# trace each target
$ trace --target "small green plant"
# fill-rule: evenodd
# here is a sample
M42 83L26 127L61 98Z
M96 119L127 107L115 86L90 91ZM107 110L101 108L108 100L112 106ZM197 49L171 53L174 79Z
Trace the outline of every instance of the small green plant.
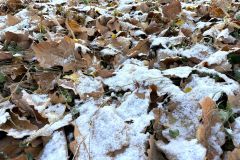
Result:
M172 130L170 128L169 133L169 135L173 138L177 138L175 137L179 136L179 130L178 129Z
M13 55L19 53L20 51L20 53L24 50L14 42L10 42L9 44L4 44L3 49L4 51L8 51L12 53Z
M87 5L88 3L89 5L90 0L81 0L83 3Z
M0 84L1 84L5 83L6 79L5 75L4 74L0 72Z

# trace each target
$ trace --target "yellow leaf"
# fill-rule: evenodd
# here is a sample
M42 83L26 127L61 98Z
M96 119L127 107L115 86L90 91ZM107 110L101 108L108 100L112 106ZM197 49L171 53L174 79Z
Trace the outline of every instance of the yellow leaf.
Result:
M190 87L188 87L183 90L185 91L183 92L188 93L192 91L192 88Z
M79 75L76 73L74 73L70 75L66 75L62 78L73 80L71 81L78 82L79 80Z

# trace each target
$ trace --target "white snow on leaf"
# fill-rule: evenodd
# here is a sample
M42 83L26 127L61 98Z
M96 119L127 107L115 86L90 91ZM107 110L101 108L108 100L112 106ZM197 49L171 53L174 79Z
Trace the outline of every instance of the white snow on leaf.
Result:
M162 142L157 142L157 147L163 151L166 155L168 159L175 160L205 160L206 150L201 144L198 143L197 139L193 139L189 141L188 140L180 139L175 139L177 140L172 140L170 143L166 144L165 144Z
M15 106L8 101L6 101L1 103L0 104L0 126L5 123L7 122L7 120L11 118L9 113L5 111L9 110L7 109L11 109Z
M56 131L52 134L52 138L49 141L45 146L43 150L43 152L41 156L40 155L40 160L66 160L68 159L68 155L67 144L66 138L63 131Z
M11 128L11 129L8 130L7 133L8 136L11 136L18 139L18 138L22 138L26 136L29 136L35 133L37 131L33 130L20 130Z
M48 95L44 94L40 95L41 94L30 94L28 93L24 90L22 90L22 95L23 93L22 99L24 100L30 105L34 106L34 109L38 111L40 113L47 107L50 102L50 97L49 99Z
M227 60L227 55L230 53L226 51L218 51L212 54L207 58L203 61L202 60L201 64L207 63L209 66L213 64L221 64L222 62Z
M163 75L175 76L181 78L187 78L191 73L193 69L192 68L187 66L182 66L184 67L179 67L168 69L163 71Z
M93 159L104 159L108 160L112 159L107 155L115 151L120 150L125 147L129 145L127 134L128 129L126 125L122 119L117 115L114 106L107 106L97 109L93 109L95 108L94 104L88 103L81 106L80 109L80 117L76 121L80 134L78 141L80 146L79 147L79 155L78 159L88 159L89 155ZM85 112L85 114L81 112L81 110ZM92 110L96 110L93 113Z
M236 118L234 123L233 126L233 134L232 132L234 146L236 147L240 147L240 117Z
M61 119L51 124L47 124L43 127L36 131L28 137L28 138L24 141L29 142L34 139L40 136L49 136L56 130L70 124L72 120L72 115L70 114L65 115L62 119Z
M66 106L62 104L57 104L53 105L50 105L43 111L41 115L46 118L48 118L48 121L51 123L55 122L61 118L62 118L66 108Z

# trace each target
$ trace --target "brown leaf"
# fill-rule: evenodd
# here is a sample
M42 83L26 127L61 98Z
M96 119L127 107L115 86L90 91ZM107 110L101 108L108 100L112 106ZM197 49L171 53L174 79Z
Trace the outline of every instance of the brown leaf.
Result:
M240 158L240 149L239 148L235 148L231 153L230 150L227 154L227 160L239 160Z
M8 9L12 11L16 11L18 9L23 7L23 4L21 0L7 0L7 5Z
M117 32L121 30L121 27L117 18L115 17L112 18L112 19L107 22L107 26L110 30L111 31L117 31Z
M178 0L174 0L168 4L164 6L163 5L162 11L165 17L168 19L172 20L176 18L179 13L181 13L181 4Z
M29 48L30 47L32 43L32 39L29 38L29 34L27 33L18 33L10 32L6 32L5 35L6 44L8 44L13 41L14 42L22 49L24 50Z
M55 66L63 66L63 70L65 71L76 70L80 68L86 68L87 66L86 61L80 57L75 49L75 44L74 40L68 37L64 37L64 39L62 39L60 43L54 41L48 42L42 42L38 44L33 45L32 48L36 55L36 57L39 62L41 67L48 68Z
M13 58L12 54L10 52L6 51L0 51L0 61L9 60Z
M47 92L53 89L55 84L57 83L57 78L58 80L59 76L57 73L51 72L37 72L33 74L33 79L36 80L37 83L39 87L37 91L39 93L49 93Z
M6 22L8 26L13 26L17 24L21 21L21 19L15 16L8 14L7 17L7 22Z
M147 55L148 51L149 53L150 48L150 44L148 39L143 39L145 40L140 40L136 46L129 50L128 55L130 57L136 57L141 53L145 55Z
M197 131L197 138L201 144L203 144L207 149L207 159L213 159L217 156L220 156L218 152L215 147L217 147L216 145L217 143L220 146L224 144L216 139L216 144L213 144L209 142L209 138L212 136L216 136L217 135L212 135L212 129L217 123L221 123L221 120L219 114L217 110L215 101L208 97L206 97L199 102L202 108L202 116L203 124L199 126L198 130ZM223 128L221 128L221 131L223 131Z
M103 78L108 78L114 76L113 72L115 72L113 70L101 69L100 69L96 71L96 76L99 76Z
M97 19L96 20L96 28L99 33L103 35L107 33L109 30L109 28L105 25L107 25L107 21L105 17L103 16L102 16Z

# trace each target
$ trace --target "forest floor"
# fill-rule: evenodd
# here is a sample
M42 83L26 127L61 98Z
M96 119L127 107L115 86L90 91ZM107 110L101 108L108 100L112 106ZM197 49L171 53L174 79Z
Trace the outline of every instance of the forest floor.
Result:
M147 160L240 160L240 15L240 2L232 0L181 0L67 0L0 0L0 159L27 160L39 159L44 160Z

